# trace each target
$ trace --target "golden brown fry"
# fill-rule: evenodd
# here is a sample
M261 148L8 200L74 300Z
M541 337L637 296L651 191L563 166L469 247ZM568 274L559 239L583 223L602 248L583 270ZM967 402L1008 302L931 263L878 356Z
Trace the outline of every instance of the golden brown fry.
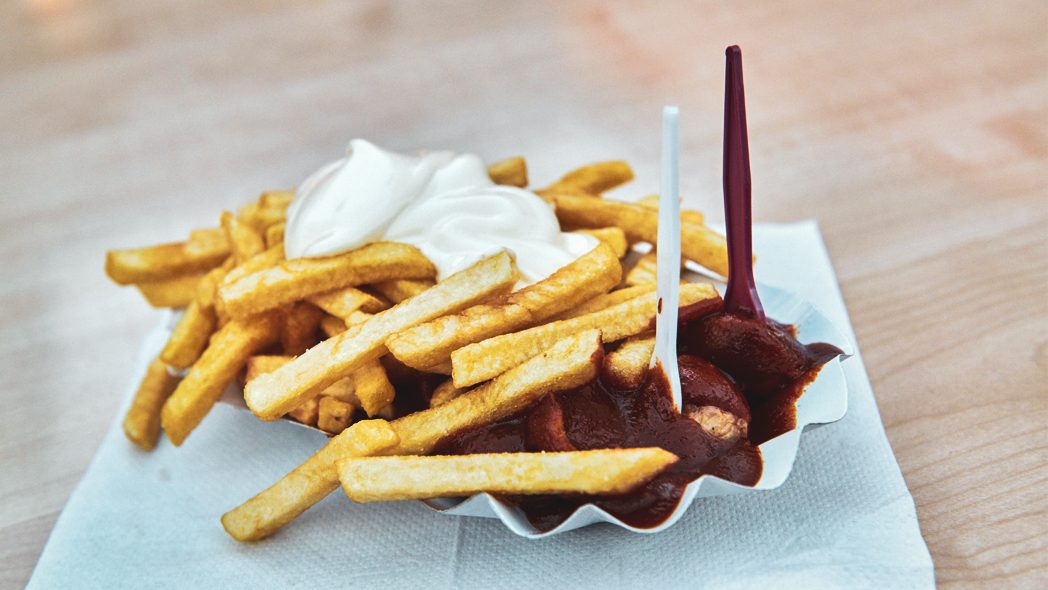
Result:
M246 276L262 270L274 267L285 259L283 244L278 244L253 257L229 271L223 278L220 284L227 284L235 282Z
M339 485L334 461L347 457L372 455L397 446L399 439L390 423L380 419L357 422L330 440L319 451L272 486L223 516L221 522L227 533L237 540L243 542L260 540L272 534L333 491Z
M681 221L684 222L699 225L704 225L704 215L700 211L685 209L681 209ZM657 211L659 206L659 195L649 195L636 202L645 207L653 209Z
M257 201L244 206L238 212L238 217L245 223L253 227L260 232L264 232L269 227L286 219L286 211L294 197L294 191L270 191L262 194Z
M609 246L618 258L624 257L628 250L628 243L624 231L618 227L606 227L608 228L586 229L582 229L575 232L593 236L605 244Z
M278 245L282 245L284 241L284 237L286 226L286 222L278 222L266 228L264 237L266 248L271 248Z
M549 195L555 202L557 215L562 224L589 228L613 226L621 227L630 241L645 241L653 244L657 243L657 211L637 204L605 199L595 199L562 193ZM727 254L725 238L702 225L682 223L682 241L681 248L683 256L723 276L727 276Z
M299 302L290 306L284 314L284 319L280 334L280 341L285 354L292 355L300 355L318 342L318 329L321 321L324 316L324 312L316 306L306 302Z
M221 227L216 228L205 228L192 230L186 242L186 252L192 256L196 256L205 255L219 251L227 253L231 252L231 247L224 231Z
M633 171L625 161L607 161L590 164L569 172L552 185L546 189L547 191L570 190L577 190L596 195L628 182L634 178Z
M488 174L492 181L500 185L506 185L522 188L527 186L528 182L526 162L523 157L515 157L496 162L488 166Z
M322 332L329 338L333 337L345 331L347 327L345 320L334 316L327 316L321 319L320 325Z
M207 348L165 404L162 413L162 424L165 432L174 445L179 446L210 410L228 383L233 380L252 354L264 346L276 341L279 332L280 318L278 312L268 312L244 319L230 321L215 334Z
M245 383L249 383L262 374L269 373L293 360L295 357L284 355L256 355L249 358L245 378ZM355 385L351 377L346 377L329 386L322 391L321 395L333 397L356 407L362 406L355 393ZM287 414L291 416L310 404L306 403Z
M332 397L324 396L319 397L317 425L318 428L332 434L338 434L348 427L352 419L354 411L354 407L347 403Z
M339 477L346 495L355 502L393 501L470 495L483 492L509 494L619 494L626 493L647 482L678 460L674 454L657 447L622 449L605 449L566 452L477 454L456 456L419 456L351 457L337 462Z
M612 250L603 243L572 263L561 268L545 279L508 295L502 303L477 305L458 314L444 316L394 335L386 342L390 352L401 362L419 370L429 370L449 361L451 352L468 344L533 325L605 292L618 283L621 277L621 264Z
M402 279L398 280L382 281L369 286L387 299L395 304L417 295L433 286L434 282L430 280L412 280Z
M239 318L300 300L313 295L349 286L397 278L431 278L436 274L435 266L416 248L409 245L390 242L375 242L346 253L330 257L293 259L227 282L219 290L219 297L231 318Z
M354 287L347 287L319 294L308 297L307 300L332 315L344 320L350 318L354 312L361 311L373 314L388 308L388 305L377 297Z
M165 363L175 369L186 369L195 363L207 346L209 340L217 325L217 319L213 309L202 306L195 298L184 311L160 355L160 359Z
M123 421L123 430L129 440L144 450L152 450L156 445L160 431L161 409L164 403L177 386L180 378L169 373L166 365L158 359L150 364Z
M288 413L286 416L295 421L308 426L317 427L319 418L319 398L313 398Z
M555 317L555 319L560 320L572 318L598 311L624 302L654 291L655 285L640 285L631 287L621 288L593 298L566 312Z
M435 388L431 396L429 404L431 408L440 406L456 398L468 390L455 388L453 380L449 379Z
M456 387L467 387L494 377L534 356L558 341L573 334L592 329L601 329L604 342L609 343L652 329L657 299L654 292L599 311L570 319L538 326L524 331L497 336L459 349L452 354L453 378ZM717 291L707 284L682 284L680 290L680 306L686 306L705 299L719 298Z
M256 229L238 220L232 213L225 211L220 218L220 224L237 264L241 264L249 259L265 250L265 244L261 233Z
M449 277L432 288L387 310L348 330L315 346L294 361L272 373L260 377L245 388L246 404L263 420L274 420L318 393L326 387L386 353L385 341L392 335L439 316L458 311L488 297L502 293L511 288L514 279L509 255L503 251Z
M625 284L631 286L653 285L657 283L657 254L653 249L639 258L631 269L627 273L624 280Z
M365 363L353 372L351 376L355 389L354 394L369 417L373 417L393 402L395 395L395 390L382 364L377 359Z
M106 258L106 273L117 284L129 284L159 281L192 273L206 271L222 263L228 256L230 252L228 244L209 249L203 247L191 250L187 242L165 244L137 249L108 251Z
M648 372L655 345L655 339L653 334L647 333L630 337L615 350L605 357L603 369L604 378L618 388L631 389L639 387L643 384Z
M197 286L206 273L198 272L174 277L157 281L139 283L135 285L152 307L159 307L179 308L188 306L194 297Z
M222 525L232 537L240 541L256 541L271 535L339 486L335 462L343 458L387 454L426 454L443 438L469 428L499 420L522 410L551 392L571 389L594 379L600 358L601 346L598 331L591 331L562 341L543 354L492 381L438 407L414 413L387 424L391 427L390 432L364 425L377 421L358 422L336 437L301 465L273 485L222 517Z

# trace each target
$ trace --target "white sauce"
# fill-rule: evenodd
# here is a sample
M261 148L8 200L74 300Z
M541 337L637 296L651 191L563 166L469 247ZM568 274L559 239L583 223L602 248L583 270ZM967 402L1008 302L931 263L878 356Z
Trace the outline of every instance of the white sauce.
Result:
M300 186L289 209L285 233L286 258L319 257L345 252L378 240L404 242L418 247L437 267L439 280L501 250L508 250L513 254L524 285L539 281L592 249L598 242L593 236L562 232L551 206L531 191L493 184L482 161L475 155L438 151L416 157L388 152L362 139L352 140L345 157L318 170Z

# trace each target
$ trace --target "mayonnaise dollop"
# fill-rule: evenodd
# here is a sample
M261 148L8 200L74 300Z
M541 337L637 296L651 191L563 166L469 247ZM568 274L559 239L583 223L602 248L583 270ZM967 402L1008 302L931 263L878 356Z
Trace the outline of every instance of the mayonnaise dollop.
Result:
M285 251L288 259L331 255L351 250L370 242L384 240L416 245L436 266L439 280L471 265L481 259L506 248L514 255L523 285L537 282L597 246L593 236L562 232L551 206L531 191L493 184L482 161L476 155L439 151L415 157L386 151L360 138L351 141L346 157L325 166L309 177L298 189L288 212L285 234Z

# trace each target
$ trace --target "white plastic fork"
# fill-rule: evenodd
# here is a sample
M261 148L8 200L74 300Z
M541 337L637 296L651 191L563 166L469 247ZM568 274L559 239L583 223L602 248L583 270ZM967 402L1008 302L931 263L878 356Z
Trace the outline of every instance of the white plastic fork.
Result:
M676 350L681 262L681 233L678 176L678 107L669 105L663 108L660 192L658 216L658 231L656 248L657 262L657 297L655 347L650 367L660 365L667 376L675 408L680 411L682 407L682 395L678 369Z

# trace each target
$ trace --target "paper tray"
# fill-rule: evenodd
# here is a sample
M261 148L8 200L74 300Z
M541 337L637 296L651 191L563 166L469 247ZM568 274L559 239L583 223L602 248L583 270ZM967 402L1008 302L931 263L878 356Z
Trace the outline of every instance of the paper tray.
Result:
M533 527L520 509L485 493L474 495L464 500L443 498L424 501L426 505L447 515L498 518L513 532L524 537L537 539L601 522L610 523L635 532L652 533L663 531L678 521L697 498L775 489L784 483L792 470L802 433L808 425L829 423L841 419L847 411L848 390L841 363L852 354L849 343L824 315L812 305L792 293L765 285L757 285L767 316L781 322L796 326L798 340L804 343L827 342L842 348L845 354L832 360L823 366L816 378L805 389L797 403L796 428L759 445L764 464L760 480L752 487L744 486L710 475L703 475L687 486L676 509L662 524L652 528L640 528L631 526L592 504L583 505L555 529L544 532Z

